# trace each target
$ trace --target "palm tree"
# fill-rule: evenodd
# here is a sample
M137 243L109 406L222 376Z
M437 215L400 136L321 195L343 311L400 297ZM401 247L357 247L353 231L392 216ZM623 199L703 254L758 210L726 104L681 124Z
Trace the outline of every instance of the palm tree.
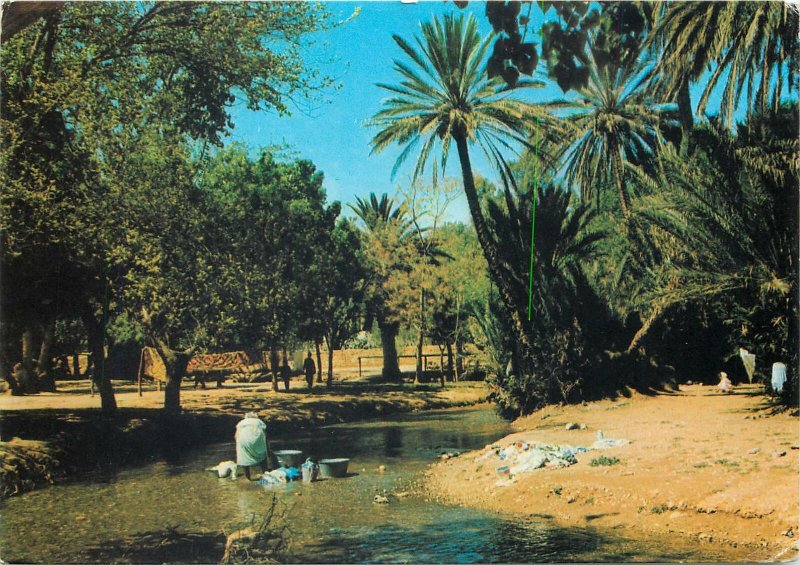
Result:
M364 223L368 231L375 229L380 223L399 222L404 225L406 229L410 228L410 222L406 217L406 208L404 204L399 205L395 207L394 199L390 198L385 192L379 200L374 193L370 193L369 199L363 199L356 197L356 205L350 204L349 206Z
M371 193L368 200L356 197L356 204L348 205L363 222L367 237L380 237L381 231L389 229L395 231L396 241L401 242L413 237L414 233L411 228L411 222L407 217L407 212L404 204L395 206L395 200L384 193L379 200L375 194ZM371 284L373 291L369 293L369 310L375 317L380 330L383 359L382 378L389 380L399 380L401 376L397 353L396 340L401 324L391 315L386 306L386 297L382 291L382 283Z
M577 90L576 96L561 101L545 103L541 106L564 117L563 129L555 135L549 134L546 143L557 146L553 154L562 164L562 172L568 184L579 187L583 199L587 200L603 186L613 186L616 190L621 210L627 226L631 219L630 200L626 179L628 169L649 170L658 146L663 142L664 128L677 127L674 111L651 100L645 87L652 70L638 65L597 65L590 47L587 51L589 78L587 85Z
M469 149L470 144L477 144L490 162L495 164L505 180L511 180L511 170L501 152L528 145L526 133L535 112L534 107L513 97L501 79L489 79L484 71L486 57L493 40L491 36L481 40L474 16L446 16L421 25L421 37L416 37L416 47L395 34L394 39L410 61L395 60L394 69L402 78L398 85L381 84L377 85L392 94L372 120L372 125L380 129L371 142L373 153L379 152L396 143L404 147L394 166L393 175L415 150L419 149L413 177L415 181L431 161L435 183L439 170L445 170L451 146L455 144L461 168L464 189L479 242L504 301L511 312L521 340L530 345L530 337L522 318L523 305L515 303L503 275L496 246L483 214L476 189ZM520 86L532 86L533 82L524 82Z
M797 177L800 167L796 158L800 143L796 140L797 110L795 106L781 108L778 114L752 115L734 138L726 128L716 123L695 130L695 153L686 157L669 148L660 155L657 177L644 180L662 188L643 198L637 210L654 229L656 240L668 258L650 278L649 288L640 298L653 306L653 312L628 349L635 347L658 318L676 305L728 300L727 312L730 320L742 325L742 334L736 339L767 358L788 359L796 365L796 325L789 321L797 318L797 212L798 208Z
M490 345L512 351L512 371L496 380L494 394L504 411L515 416L530 412L542 404L567 400L588 374L602 345L608 343L609 313L588 282L583 267L599 254L598 242L607 235L592 226L596 211L589 206L575 201L577 197L556 186L525 183L527 188L513 199L490 199L487 203L489 221L498 238L505 263L511 267L509 274L515 296L524 301L528 296L528 258L531 252L532 200L536 190L534 292L532 298L531 330L536 338L534 347L521 351L512 340L503 339L509 332L492 319L498 313L479 316L479 323Z
M790 93L796 86L798 65L800 58L798 39L798 15L796 9L787 2L708 2L689 1L664 3L651 34L650 43L661 47L657 71L663 76L667 94L674 93L684 84L701 79L709 68L713 69L698 103L697 114L704 115L712 91L724 80L725 84L720 103L720 115L725 126L731 126L734 111L746 85L749 109L762 113L768 111L777 112L785 85Z

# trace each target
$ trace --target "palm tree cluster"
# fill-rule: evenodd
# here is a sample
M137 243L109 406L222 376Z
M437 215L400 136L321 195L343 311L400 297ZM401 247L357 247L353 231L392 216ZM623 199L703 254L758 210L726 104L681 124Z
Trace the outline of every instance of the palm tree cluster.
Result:
M378 131L371 142L375 153L395 144L403 147L392 174L416 153L415 180L431 164L434 180L444 172L451 145L455 143L470 213L508 324L507 352L495 382L510 412L525 413L546 402L572 399L604 349L658 356L647 333L668 323L668 312L713 298L713 315L729 324L759 327L726 335L731 345L745 343L766 362L796 359L796 345L789 340L798 319L795 301L797 233L796 195L797 131L781 136L777 114L797 115L796 101L787 111L781 100L796 92L798 15L788 4L773 2L685 2L659 4L642 11L647 33L643 41L620 42L629 51L617 59L601 56L612 25L601 26L606 36L590 33L583 58L589 69L587 84L557 100L537 103L523 100L520 91L488 76L485 66L492 35L481 39L475 17L447 15L423 25L413 43L395 35L394 39L406 58L393 62L400 82L378 85L391 94L371 123ZM469 149L476 146L496 169L502 185L498 195L480 199ZM587 338L592 315L600 328L611 312L615 317L614 338ZM696 111L703 123L696 125L691 115L690 85L704 83ZM735 137L730 130L739 103L744 102L748 120ZM721 87L720 116L706 125L705 111ZM766 345L776 334L768 328L783 328L778 347ZM614 18L613 6L599 7L599 18ZM520 86L541 86L532 80Z

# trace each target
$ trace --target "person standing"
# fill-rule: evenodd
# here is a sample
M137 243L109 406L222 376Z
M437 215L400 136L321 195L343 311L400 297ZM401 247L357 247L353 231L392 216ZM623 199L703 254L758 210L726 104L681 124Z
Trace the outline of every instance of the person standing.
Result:
M311 351L307 351L307 357L304 361L303 365L303 369L305 376L306 381L309 389L312 389L313 383L314 374L316 373L316 366L313 360Z
M268 445L265 432L266 426L264 422L259 419L257 414L250 412L237 424L235 435L237 465L244 468L247 479L251 481L250 466L260 465L262 472L266 472L268 465Z
M281 373L281 377L285 385L285 390L289 390L290 387L291 369L288 362L287 356L284 352L282 359L280 373Z

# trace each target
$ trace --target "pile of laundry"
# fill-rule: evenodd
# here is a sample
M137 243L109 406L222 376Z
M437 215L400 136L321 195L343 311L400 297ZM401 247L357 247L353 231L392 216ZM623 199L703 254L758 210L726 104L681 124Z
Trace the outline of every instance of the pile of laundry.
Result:
M294 467L283 467L267 472L263 473L256 483L260 485L278 485L283 484L301 479L301 471Z
M589 447L575 447L567 445L555 445L532 443L524 441L517 441L504 447L497 444L487 446L486 451L474 460L479 463L496 458L503 464L496 469L503 479L510 479L517 475L541 468L550 469L556 469L566 467L577 463L577 455L591 451L623 446L629 444L631 440L605 438L598 434L598 439Z

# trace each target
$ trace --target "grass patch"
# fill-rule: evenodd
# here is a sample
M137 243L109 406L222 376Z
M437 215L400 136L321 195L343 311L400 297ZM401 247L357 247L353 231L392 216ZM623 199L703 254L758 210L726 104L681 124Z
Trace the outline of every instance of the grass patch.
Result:
M668 505L662 503L662 504L655 506L651 508L650 512L654 514L662 514L668 510Z
M715 463L721 465L731 467L739 467L739 463L735 461L731 461L723 458L724 459L719 459L715 461Z
M593 458L590 463L590 466L594 467L601 466L610 466L615 465L620 463L620 461L617 457L613 457L599 456L601 457Z
M706 462L701 462L693 465L694 468L704 468L709 466L710 465Z

